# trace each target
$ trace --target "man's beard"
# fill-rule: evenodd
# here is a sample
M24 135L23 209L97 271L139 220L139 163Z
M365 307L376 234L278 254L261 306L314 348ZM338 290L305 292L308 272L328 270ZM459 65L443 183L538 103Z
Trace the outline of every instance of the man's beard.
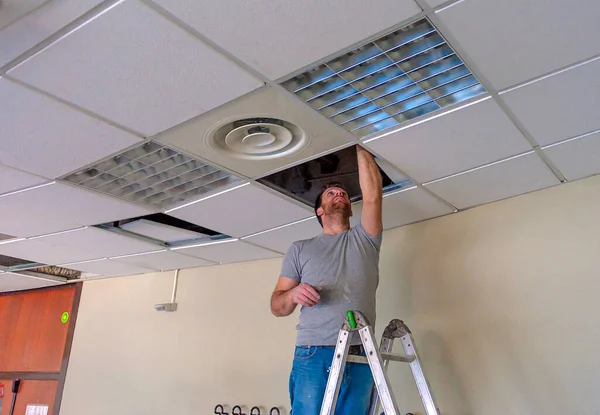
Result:
M325 214L332 216L336 216L349 217L351 212L351 208L348 203L340 202L334 202L329 206L327 206L325 210Z

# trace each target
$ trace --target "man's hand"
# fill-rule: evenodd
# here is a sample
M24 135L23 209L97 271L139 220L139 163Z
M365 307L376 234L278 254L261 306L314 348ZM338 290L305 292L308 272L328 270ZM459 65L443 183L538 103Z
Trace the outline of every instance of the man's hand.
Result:
M306 283L301 283L296 287L290 290L290 295L292 300L295 304L299 304L303 306L310 307L314 306L320 302L320 296L318 293L319 289L315 288L310 285Z
M274 315L280 317L289 315L294 311L298 304L303 306L312 307L320 302L320 297L318 293L321 288L316 288L304 283L300 283L294 279L281 276L278 280L277 284L271 298L271 310Z

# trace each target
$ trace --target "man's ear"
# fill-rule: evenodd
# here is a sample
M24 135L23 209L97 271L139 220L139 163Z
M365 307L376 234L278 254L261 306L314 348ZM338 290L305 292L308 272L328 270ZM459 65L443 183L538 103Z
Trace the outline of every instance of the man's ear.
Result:
M318 216L322 216L324 213L324 211L322 207L319 207L316 212Z

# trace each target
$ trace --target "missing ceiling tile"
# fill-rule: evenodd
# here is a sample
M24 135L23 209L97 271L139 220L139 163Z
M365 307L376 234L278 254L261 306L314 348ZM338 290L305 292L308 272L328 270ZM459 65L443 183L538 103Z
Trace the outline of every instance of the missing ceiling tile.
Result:
M321 65L282 83L283 87L292 92L315 109L343 128L360 137L389 128L455 103L463 101L485 92L483 87L458 56L427 19L422 19Z
M4 268L8 268L20 266L25 266L29 264L34 264L33 262L28 260L2 255L0 255L0 267Z
M217 240L230 237L213 230L161 213L157 213L140 217L131 218L98 225L95 227L129 236L143 239L156 244L162 247L172 247L205 241Z
M100 161L94 165L65 176L61 180L92 190L110 195L153 209L163 210L174 205L197 198L203 195L220 189L241 179L223 170L202 161L194 159L175 150L150 140L122 153Z
M352 202L361 200L361 193L358 172L358 165L355 146L352 146L270 175L258 180L261 183L298 200L312 207L316 198L325 184L332 182L339 182L348 193ZM412 182L386 163L380 165L384 192L412 186Z
M43 276L50 276L62 278L69 280L78 279L81 275L81 271L66 268L55 266L45 266L43 267L35 268L22 272L28 275L32 273L39 274Z
M79 278L81 272L79 271L61 267L47 265L24 259L1 255L0 256L0 267L3 271L21 273L25 275L44 277L54 277L65 278L66 280Z

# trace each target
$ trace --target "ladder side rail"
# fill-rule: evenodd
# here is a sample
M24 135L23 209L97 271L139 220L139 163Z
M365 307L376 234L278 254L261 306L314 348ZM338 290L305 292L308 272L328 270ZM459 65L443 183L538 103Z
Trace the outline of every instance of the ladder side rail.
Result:
M320 415L334 415L337 402L342 381L350 344L351 331L345 329L345 327L340 330L334 353L334 357L331 365L323 401L321 406Z
M370 406L368 414L371 415L377 415L380 406L379 397L376 387L374 383L373 387ZM391 352L393 348L393 343L394 339L387 337L384 335L381 342L379 349L382 356ZM384 360L384 370L387 374L387 369L389 364L389 360Z
M389 386L389 380L383 368L383 362L375 341L372 327L368 325L359 330L359 332L369 365L373 374L374 382L383 408L386 415L399 415L400 413L391 389Z
M407 332L400 338L404 351L407 356L414 356L414 360L409 363L410 368L414 378L416 385L427 415L440 415L440 413L436 403L430 386L420 362L415 344L411 333L407 328Z

